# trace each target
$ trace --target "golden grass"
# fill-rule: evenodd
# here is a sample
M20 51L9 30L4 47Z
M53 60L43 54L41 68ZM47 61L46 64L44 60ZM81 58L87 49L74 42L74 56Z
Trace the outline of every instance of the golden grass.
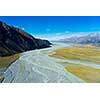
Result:
M4 57L0 57L0 68L6 68L16 60L19 58L19 54L15 54L15 55Z
M2 75L0 75L0 82L2 82L4 78L4 76Z
M63 48L56 50L54 54L49 56L58 58L62 59L75 60L85 61L88 61L96 63L99 63L100 65L100 48L98 47L99 48L95 47L91 47L77 46L73 46L75 47Z
M80 78L85 81L89 83L100 83L100 69L98 69L86 66L75 64L71 65L73 64L70 65L64 68L66 69L66 70Z
M19 54L15 54L15 55L4 57L0 57L0 69L4 69L5 70L15 61L19 58ZM3 75L0 75L0 81L1 83L4 78Z

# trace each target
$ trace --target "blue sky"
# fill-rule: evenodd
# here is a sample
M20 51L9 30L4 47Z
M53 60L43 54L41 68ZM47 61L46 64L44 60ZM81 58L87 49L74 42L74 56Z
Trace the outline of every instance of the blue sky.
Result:
M86 34L96 32L100 32L100 17L92 16L64 16L66 17L62 16L30 16L32 17L28 16L8 16L10 17L5 16L1 16L0 19L0 21L3 21L10 25L12 25L22 28L26 31L35 36L45 38L51 39L63 37L72 35L73 34L78 34L78 35L82 34Z

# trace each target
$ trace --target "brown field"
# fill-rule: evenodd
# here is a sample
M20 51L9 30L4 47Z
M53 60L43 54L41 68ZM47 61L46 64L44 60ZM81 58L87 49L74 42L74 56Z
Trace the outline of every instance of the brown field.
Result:
M19 58L19 54L15 54L15 55L4 57L0 57L0 69L4 69L5 70L15 61ZM1 74L0 76L0 80L1 82L4 78Z
M87 46L89 47L85 46L73 46L75 47L63 48L56 50L54 54L49 56L54 57L62 59L74 60L87 61L96 63L100 64L100 47L96 47L92 46L91 47Z
M0 68L6 68L17 59L19 58L19 54L15 54L15 55L4 57L0 57Z
M0 75L0 82L2 82L4 78L3 75Z
M70 64L70 65L65 67L66 70L80 78L85 81L89 83L100 83L100 69L93 68L88 66L86 66L75 64Z

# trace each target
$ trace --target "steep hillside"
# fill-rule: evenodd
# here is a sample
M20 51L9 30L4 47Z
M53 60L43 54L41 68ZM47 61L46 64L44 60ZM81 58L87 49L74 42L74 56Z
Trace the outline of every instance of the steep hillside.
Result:
M43 40L35 38L23 30L18 28L16 28L12 26L10 26L0 21L0 54L1 58L3 56L8 56L14 54L19 53L30 50L39 49L43 48L50 47L51 43L49 41L45 40Z

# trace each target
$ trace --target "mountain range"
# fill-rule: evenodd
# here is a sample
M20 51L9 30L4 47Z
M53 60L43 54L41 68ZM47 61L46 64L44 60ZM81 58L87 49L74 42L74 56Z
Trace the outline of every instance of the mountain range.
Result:
M0 22L0 55L1 57L5 56L9 56L14 54L24 52L29 50L40 49L48 47L52 46L51 45L51 43L47 40L38 39L34 37L28 33L23 30L19 28L18 28L8 25L5 23L1 21Z
M59 42L69 43L82 44L92 44L93 45L100 46L100 34L98 33L93 33L83 36L77 37L79 36L74 36L72 37L59 40Z

